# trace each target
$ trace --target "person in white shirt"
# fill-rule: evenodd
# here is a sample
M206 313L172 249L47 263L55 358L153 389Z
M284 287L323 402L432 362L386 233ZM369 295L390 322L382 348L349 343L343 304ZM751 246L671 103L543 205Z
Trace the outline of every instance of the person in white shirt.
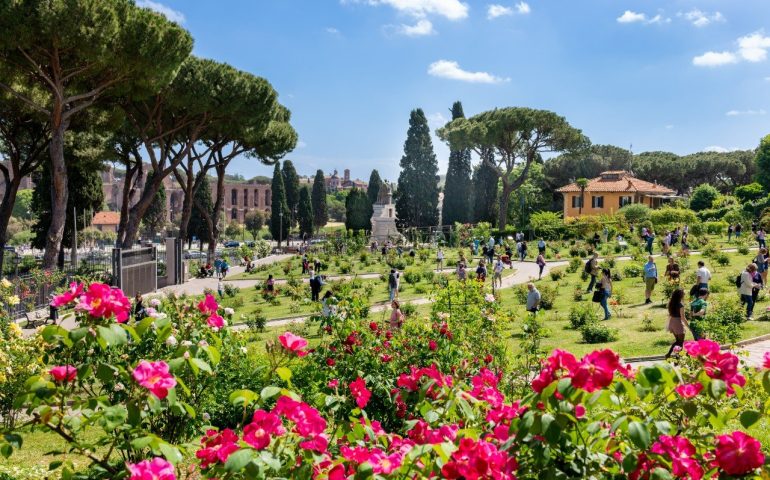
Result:
M502 274L504 267L504 265L500 256L498 256L494 266L493 286L500 288L502 287Z
M708 284L712 276L710 271L705 267L705 263L702 261L698 261L698 268L696 272L697 278L696 283L699 285L699 289L703 288L708 289Z
M439 249L437 253L437 270L440 271L443 269L444 257L444 253L442 249Z
M741 303L746 305L746 315L747 319L751 320L753 316L754 300L752 293L753 288L761 287L761 284L754 283L754 274L758 268L754 263L750 263L740 275L740 284L738 287L741 300Z

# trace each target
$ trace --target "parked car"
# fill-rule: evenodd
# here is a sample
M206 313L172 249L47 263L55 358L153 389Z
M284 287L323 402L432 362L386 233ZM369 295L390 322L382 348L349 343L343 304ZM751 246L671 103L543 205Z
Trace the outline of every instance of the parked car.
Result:
M230 240L232 241L227 241L223 243L224 247L229 248L236 248L240 246L240 243L236 241Z
M185 251L184 256L185 259L202 259L207 257L207 252L197 250L194 250L190 251Z

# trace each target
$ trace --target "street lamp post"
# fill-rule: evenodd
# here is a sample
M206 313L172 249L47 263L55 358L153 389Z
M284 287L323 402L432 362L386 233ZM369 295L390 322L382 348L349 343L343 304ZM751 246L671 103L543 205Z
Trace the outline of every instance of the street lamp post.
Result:
M282 241L282 231L283 213L282 209L280 210L279 211L279 242L278 246L279 250L281 249Z

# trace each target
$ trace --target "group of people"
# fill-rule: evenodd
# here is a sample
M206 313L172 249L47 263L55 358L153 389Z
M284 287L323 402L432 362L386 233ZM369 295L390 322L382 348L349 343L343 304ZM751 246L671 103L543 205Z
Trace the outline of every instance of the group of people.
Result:
M216 258L213 267L209 261L204 264L201 264L198 271L198 276L201 278L213 277L215 274L219 280L224 279L229 272L230 266L226 259ZM250 272L253 267L249 268L250 262L248 262L246 271Z

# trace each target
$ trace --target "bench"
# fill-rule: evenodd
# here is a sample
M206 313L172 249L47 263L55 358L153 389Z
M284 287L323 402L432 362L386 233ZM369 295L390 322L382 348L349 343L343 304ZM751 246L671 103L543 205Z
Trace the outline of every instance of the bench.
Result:
M50 319L49 315L49 311L48 307L43 309L39 309L29 312L25 312L26 322L25 328L35 328L41 325L46 325Z

